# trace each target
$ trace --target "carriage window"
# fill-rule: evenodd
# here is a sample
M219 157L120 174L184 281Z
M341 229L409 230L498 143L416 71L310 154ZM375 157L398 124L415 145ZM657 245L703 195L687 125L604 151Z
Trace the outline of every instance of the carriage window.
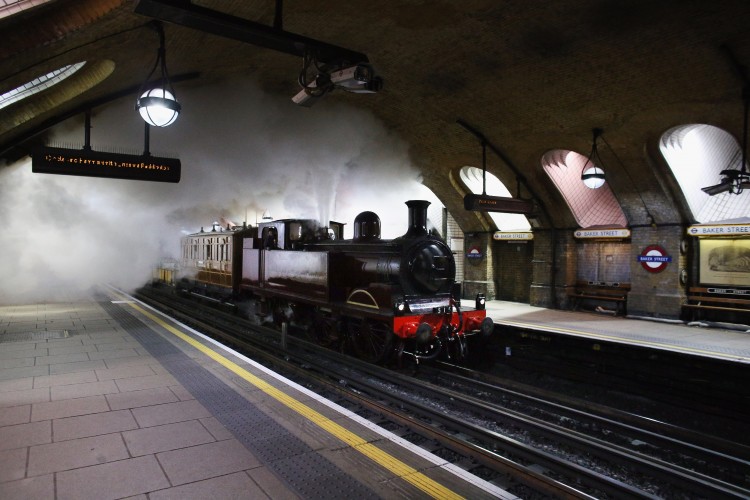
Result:
M329 239L334 240L342 239L344 236L344 224L332 221L330 221L328 231Z
M302 224L298 222L291 222L290 225L290 232L289 237L291 241L299 241L302 237Z
M277 228L273 227L267 227L263 229L262 236L262 244L263 248L268 249L274 249L278 248L278 233Z

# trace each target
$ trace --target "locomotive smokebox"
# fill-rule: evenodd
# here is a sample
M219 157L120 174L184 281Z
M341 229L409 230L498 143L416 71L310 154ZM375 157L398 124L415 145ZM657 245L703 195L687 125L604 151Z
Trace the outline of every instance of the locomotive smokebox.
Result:
M424 200L412 200L405 202L409 210L409 226L404 238L414 238L423 236L428 234L427 227L427 209L431 202Z

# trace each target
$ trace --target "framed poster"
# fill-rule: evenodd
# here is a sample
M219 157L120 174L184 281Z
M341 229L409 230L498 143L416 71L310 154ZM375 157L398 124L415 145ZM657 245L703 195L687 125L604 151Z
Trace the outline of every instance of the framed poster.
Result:
M750 239L722 239L704 238L699 240L700 264L700 283L705 284L732 286L750 286Z

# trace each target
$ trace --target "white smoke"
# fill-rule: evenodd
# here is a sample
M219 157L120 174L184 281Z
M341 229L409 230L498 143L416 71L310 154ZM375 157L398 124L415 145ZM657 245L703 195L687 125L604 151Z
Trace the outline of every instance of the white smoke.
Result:
M193 232L221 218L255 224L266 210L275 218L300 217L347 222L347 237L351 236L351 222L360 211L375 210L383 222L383 238L396 237L407 230L407 199L437 199L419 181L418 171L410 162L406 144L385 129L371 114L326 99L310 109L297 107L287 99L269 96L249 82L231 82L197 89L176 90L184 110L175 124L165 129L151 129L150 148L152 155L180 157L183 168L179 184L32 174L29 159L0 168L0 218L3 222L3 257L0 261L0 303L58 300L106 281L131 290L149 281L153 267L162 257L177 257L181 232ZM94 150L143 152L144 125L129 98L107 107L96 110L92 120L91 144ZM83 119L79 116L53 129L49 143L83 146Z

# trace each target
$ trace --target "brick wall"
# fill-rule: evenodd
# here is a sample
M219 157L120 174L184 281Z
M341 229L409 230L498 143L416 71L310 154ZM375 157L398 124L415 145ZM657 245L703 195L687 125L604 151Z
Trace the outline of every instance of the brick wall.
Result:
M464 234L463 232L451 214L445 209L443 221L446 241L453 251L455 260L456 270L456 282L463 282L464 276Z
M464 246L464 250L467 254L476 248L481 254L481 258L475 259L464 257L464 274L462 298L471 299L475 297L477 293L483 293L488 300L494 300L496 296L494 279L493 250L491 243L492 241L492 233L469 233L465 235Z
M585 281L615 283L631 283L631 242L611 241L581 241L576 244L577 260L577 270L576 277L577 281Z
M531 305L550 308L558 308L565 305L565 285L575 281L575 265L577 257L573 240L572 231L563 231L551 230L534 230L534 236L531 281L529 301Z
M495 259L496 299L501 300L519 302L529 302L532 271L532 264L534 248L533 240L528 242L496 241L493 245L493 252Z
M687 256L680 253L680 242L685 236L685 228L679 226L633 228L632 232L631 255L632 275L631 290L628 296L628 314L633 315L673 319L679 318L681 311L681 307L685 294L685 287L679 280L680 270L686 268ZM663 271L657 273L647 272L637 260L642 251L650 245L658 245L664 248L672 260Z

